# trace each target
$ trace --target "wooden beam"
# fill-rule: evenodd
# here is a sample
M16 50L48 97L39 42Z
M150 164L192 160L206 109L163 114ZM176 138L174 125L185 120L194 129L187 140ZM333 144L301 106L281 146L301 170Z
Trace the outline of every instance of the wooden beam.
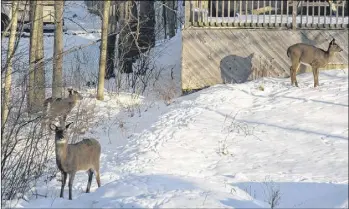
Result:
M296 30L297 26L296 20L297 14L297 1L295 0L293 0L292 9L292 29L295 30Z
M185 28L189 27L190 25L190 15L191 1L186 1L185 4L185 25L184 23Z

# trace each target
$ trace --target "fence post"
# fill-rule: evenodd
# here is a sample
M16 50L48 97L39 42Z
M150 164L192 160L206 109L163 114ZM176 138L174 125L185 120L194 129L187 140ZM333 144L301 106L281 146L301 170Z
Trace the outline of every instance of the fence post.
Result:
M201 12L203 19L204 26L205 24L207 27L208 18L208 5L209 1L203 1L201 2L202 6L202 10Z
M184 23L185 28L189 27L190 23L190 13L191 5L191 1L186 1L185 4L185 25Z
M295 30L296 30L297 26L296 20L297 14L297 2L298 1L294 0L291 2L293 3L292 6L292 29Z

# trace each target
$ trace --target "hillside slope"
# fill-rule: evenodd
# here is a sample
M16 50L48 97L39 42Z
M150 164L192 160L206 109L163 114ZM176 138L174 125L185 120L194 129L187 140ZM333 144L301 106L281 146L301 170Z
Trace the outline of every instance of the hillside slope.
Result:
M117 105L113 97L107 98L106 102L96 102L97 107L104 119L90 134L98 138L102 144L101 173L102 187L98 189L94 179L92 185L92 193L88 194L83 193L87 182L87 175L83 172L78 173L74 185L74 201L67 200L68 192L66 188L65 199L58 198L60 183L55 180L42 187L37 188L39 192L48 194L49 198L40 198L20 203L19 207L143 207L152 208L201 207L205 208L236 207L270 207L270 200L274 193L279 199L276 206L301 208L310 207L348 207L348 70L320 71L320 88L313 88L313 79L311 73L299 75L300 88L291 87L289 79L265 78L243 84L219 85L177 99L169 106L157 103L143 107L147 102L144 98L140 116L128 117L126 113L115 111ZM111 122L117 118L123 121L123 128ZM105 117L105 112L109 112L109 118Z

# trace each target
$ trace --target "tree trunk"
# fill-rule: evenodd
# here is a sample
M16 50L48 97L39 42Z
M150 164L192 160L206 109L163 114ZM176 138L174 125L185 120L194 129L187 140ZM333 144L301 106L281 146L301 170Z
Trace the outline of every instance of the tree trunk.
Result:
M140 18L141 23L140 26L140 32L138 40L138 43L139 47L143 48L142 52L144 53L146 51L154 47L155 45L155 14L154 1L141 1Z
M167 1L167 6L169 6L165 9L167 9L166 15L168 28L168 34L169 38L171 38L175 36L176 28L176 16L175 5L175 1L173 0L169 0L171 1Z
M108 45L107 50L107 65L105 79L109 79L115 77L115 71L114 73L115 65L115 58L116 40L117 34L116 36L118 18L116 13L118 2L111 2L110 9L109 8L110 14L108 24L108 33L111 34L115 34L113 35L109 35L107 41Z
M35 80L36 61L37 41L37 34L39 19L37 9L37 1L31 1L30 10L31 14L30 15L31 20L30 37L30 41L29 68L29 80L27 90L27 97L28 111L31 112L33 111L34 103L35 99L34 97L35 85L36 87Z
M5 75L5 84L3 90L3 96L1 108L1 126L3 127L6 122L8 115L10 102L11 94L11 81L12 67L12 63L15 45L16 36L17 24L17 16L18 18L17 11L18 2L13 0L12 4L12 17L13 19L10 31L10 35L8 47L7 58L7 67Z
M106 67L107 47L108 27L109 14L110 2L110 0L105 0L104 3L103 15L102 24L101 45L100 50L99 71L98 85L97 92L97 100L104 100L104 87L105 73Z
M55 98L61 98L62 96L63 90L62 92L63 84L62 78L63 56L63 15L64 1L57 0L56 2L55 0L55 22L54 43L54 53L53 68L52 89L52 97Z
M115 53L116 35L110 35L112 36L108 36L107 41L108 44L107 49L107 62L106 75L105 77L108 81L108 79L113 78L115 77L114 68Z
M120 32L118 40L118 71L122 73L126 73L128 74L133 72L132 67L132 57L139 55L137 48L134 47L134 40L132 35L131 37L131 33L136 34L137 32L137 21L135 25L135 20L132 14L133 2L131 1L123 1L119 6L119 22L121 31Z
M39 20L37 32L37 45L36 58L37 62L40 62L37 66L35 73L35 82L36 86L35 93L35 103L36 107L41 108L44 102L45 98L45 74L44 63L39 61L44 60L44 53L43 32L43 8L42 1L37 1L37 9Z
M167 6L168 2L164 0L162 1L163 5L162 8L163 12L162 16L164 25L163 24L164 32L164 39L167 39L168 31L167 33L168 29L167 31L168 28L167 23L167 10L168 10Z

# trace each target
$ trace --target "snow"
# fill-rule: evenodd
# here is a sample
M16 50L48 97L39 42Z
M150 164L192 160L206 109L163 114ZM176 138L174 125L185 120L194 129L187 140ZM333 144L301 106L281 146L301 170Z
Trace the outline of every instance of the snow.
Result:
M64 20L64 24L63 29L66 33L70 34L75 33L101 33L101 18L94 14L89 13L86 5L84 1L66 1L65 3L63 15ZM47 24L42 27L47 32L49 31L53 33L55 26L54 24ZM30 24L25 24L23 29L30 30Z
M132 94L125 92L115 93L112 79L105 83L106 92L104 101L96 101L95 96L96 90L81 88L84 97L79 106L89 112L91 120L87 131L75 139L79 141L84 137L95 137L102 145L101 164L101 179L102 185L99 189L93 178L90 194L84 193L87 182L87 174L83 170L77 173L73 186L73 200L68 200L68 186L65 187L64 199L59 197L61 183L59 175L50 182L36 185L32 190L45 197L27 196L28 200L14 201L11 207L40 208L175 208L189 207L194 208L270 208L270 200L273 194L279 192L279 199L277 207L300 208L348 208L348 69L320 71L320 87L314 88L312 73L306 73L298 75L299 88L290 86L290 78L264 78L240 84L216 85L189 95L180 97L181 36L180 32L170 40L159 41L151 53L157 68L163 70L160 80L143 95ZM84 12L71 10L90 32L81 32L79 28L72 29L64 36L65 50L78 45L85 44L98 39L100 35L92 32L94 28L94 20L86 24ZM78 56L82 56L81 69L86 75L97 73L99 43L76 53L64 57L64 68L69 72L71 62ZM53 52L53 37L48 35L45 39L45 57L51 57ZM20 43L19 51L25 52L28 48L29 39L23 38ZM172 96L171 102L164 101L167 96ZM27 64L27 57L23 57L22 62ZM173 79L169 77L173 70ZM68 3L80 4L78 1Z
M154 84L147 88L143 95L146 95L149 100L156 98L167 96L179 96L181 93L180 73L181 71L181 57L182 47L181 42L182 36L180 30L178 30L176 35L172 39L168 39L160 40L156 42L156 47L152 48L149 53L149 69L153 69L153 74L149 73L149 79L148 84ZM116 89L117 83L116 79L113 78L105 81L105 89L111 91L117 91ZM124 81L122 88L122 90L127 90L127 86ZM137 63L135 63L133 70L137 69ZM126 80L127 75L123 75L123 80ZM159 72L159 79L155 76ZM139 85L142 85L142 82L137 81ZM172 72L173 79L170 77Z
M89 13L86 6L85 1L66 1L64 9L65 26L67 29L68 34L70 31L77 32L90 32L88 33L95 32L100 32L101 30L101 18L98 16L94 14Z
M155 102L150 106L145 96L134 102L139 105L140 114L131 117L118 106L118 101L131 101L131 96L127 94L117 95L108 94L105 101L96 101L92 98L88 103L94 102L99 113L95 119L99 126L92 127L86 135L98 138L102 145L101 168L102 187L98 188L94 179L90 194L84 193L88 175L84 172L78 172L74 184L72 201L67 200L68 193L66 188L64 199L58 198L60 183L55 179L47 185L36 188L40 194L48 194L47 198L32 199L28 202L21 202L16 207L128 207L165 208L194 207L211 208L234 207L270 207L268 201L275 190L280 192L279 207L293 207L297 208L314 207L348 207L348 70L320 71L320 87L313 88L312 73L298 74L299 88L291 87L288 78L265 78L241 84L217 85L195 93L175 99L171 105L167 106L160 101ZM120 127L116 120L123 121L124 127Z

